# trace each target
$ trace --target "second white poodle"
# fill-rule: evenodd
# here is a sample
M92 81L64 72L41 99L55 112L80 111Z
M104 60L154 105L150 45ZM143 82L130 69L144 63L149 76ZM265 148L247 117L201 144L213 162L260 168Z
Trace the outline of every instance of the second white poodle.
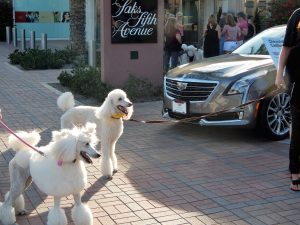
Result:
M113 89L107 96L101 107L83 106L78 106L74 107L75 105L74 97L71 92L62 93L57 100L58 107L64 111L66 111L61 118L61 128L70 128L75 125L79 126L89 122L95 123L97 126L97 136L101 143L101 149L102 153L101 162L101 169L102 173L106 178L111 179L114 173L118 171L118 164L115 152L115 146L123 131L123 120L128 120L131 118L133 111L133 104L127 97L126 93L120 89Z

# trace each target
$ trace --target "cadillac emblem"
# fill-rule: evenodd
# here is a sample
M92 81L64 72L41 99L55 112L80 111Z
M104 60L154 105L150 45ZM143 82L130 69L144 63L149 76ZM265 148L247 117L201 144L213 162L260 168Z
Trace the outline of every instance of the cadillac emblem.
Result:
M188 83L181 82L177 82L177 86L176 84L178 90L181 91L187 88Z

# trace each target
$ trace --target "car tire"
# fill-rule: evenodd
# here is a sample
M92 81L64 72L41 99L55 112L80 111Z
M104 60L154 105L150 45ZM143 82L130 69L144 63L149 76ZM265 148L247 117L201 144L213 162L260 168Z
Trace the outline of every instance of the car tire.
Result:
M273 96L265 99L261 102L261 106L259 111L257 127L259 132L264 136L270 139L275 140L281 140L287 138L289 134L289 130L291 122L290 107L290 96L288 92L278 92Z

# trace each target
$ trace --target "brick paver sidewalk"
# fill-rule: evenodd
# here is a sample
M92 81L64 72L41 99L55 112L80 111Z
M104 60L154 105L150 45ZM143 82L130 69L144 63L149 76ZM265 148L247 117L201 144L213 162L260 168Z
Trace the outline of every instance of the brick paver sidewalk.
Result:
M277 142L271 142L258 137L251 131L242 129L220 128L208 128L185 124L146 124L126 122L124 133L117 144L116 148L120 166L119 171L111 181L104 180L99 169L99 163L95 160L93 165L87 167L89 184L83 193L83 199L92 208L94 219L94 224L143 224L251 224L255 225L266 224L300 224L300 193L289 191L288 158L288 140ZM59 128L59 119L62 113L56 106L56 99L60 93L48 87L47 83L57 82L56 78L59 74L59 70L36 71L22 71L12 66L7 63L7 56L11 49L4 42L0 46L0 104L4 117L5 122L14 130L28 130L37 129L42 132L43 144L47 143L50 139L51 131ZM33 184L25 193L26 204L30 215L19 217L17 221L20 225L33 225L46 224L48 212L53 203L53 199L42 194ZM0 127L0 202L9 188L8 164L14 153L6 147L8 133ZM135 118L146 119L159 119L161 102L135 104ZM73 203L72 197L63 199L62 204L71 225L70 211Z

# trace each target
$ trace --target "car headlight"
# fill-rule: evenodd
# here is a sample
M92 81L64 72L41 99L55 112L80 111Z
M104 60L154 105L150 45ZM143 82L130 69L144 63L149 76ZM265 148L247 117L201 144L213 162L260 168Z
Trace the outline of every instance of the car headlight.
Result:
M267 74L267 71L265 70L261 70L249 75L245 76L235 82L228 91L227 94L230 95L243 94L247 93L248 90L251 84L259 77L263 76Z

